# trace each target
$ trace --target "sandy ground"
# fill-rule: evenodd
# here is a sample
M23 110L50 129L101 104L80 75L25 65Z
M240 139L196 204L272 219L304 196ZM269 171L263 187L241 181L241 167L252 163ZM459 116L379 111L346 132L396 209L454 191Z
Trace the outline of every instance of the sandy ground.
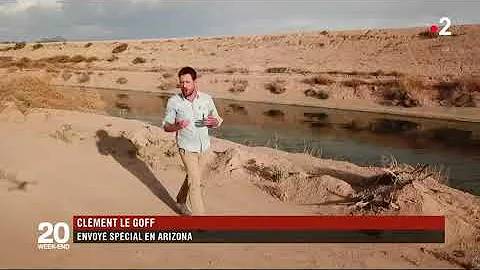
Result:
M13 106L8 106L0 115L0 173L0 193L2 224L2 246L0 267L111 267L117 268L140 267L167 268L186 267L310 267L421 267L437 267L448 268L479 264L480 201L478 197L455 190L429 179L415 182L399 198L402 214L445 214L447 218L447 244L147 244L74 244L69 252L36 251L36 225L42 221L70 221L74 214L123 214L176 215L169 205L185 175L174 147L173 135L139 121L71 111L46 109L32 109L25 116ZM210 215L276 215L344 214L349 210L342 204L321 204L335 200L335 196L327 192L332 183L324 180L325 174L334 177L334 181L345 183L358 180L376 173L374 168L364 168L344 162L314 158L304 154L293 154L262 147L249 147L215 139L204 181L207 208ZM251 173L243 166L252 159L265 166L281 168L293 174L295 178L285 178L278 185ZM138 148L138 155L132 158L128 152ZM102 130L109 134L100 139L97 135ZM313 171L317 174L316 178L304 177Z
M100 115L95 109L102 106L96 95L80 90L73 96L63 96L49 85L68 86L115 88L162 93L173 91L176 83L175 73L181 65L191 65L200 69L200 88L216 97L373 111L480 122L479 108L441 107L429 87L436 83L448 81L464 76L478 77L480 64L479 33L479 25L451 28L458 36L425 40L417 36L420 29L320 33L315 32L298 35L223 37L204 39L139 40L94 42L87 48L85 42L49 43L34 51L31 43L21 49L0 52L1 77L0 90L0 198L1 232L0 267L49 267L180 268L197 267L306 268L329 267L356 268L472 268L480 266L480 199L476 196L450 188L431 178L413 181L396 196L399 209L388 214L446 215L446 244L129 244L76 244L67 252L38 251L36 247L37 224L42 221L70 221L74 214L120 214L175 215L170 205L184 178L184 171L174 145L174 135L142 122ZM352 210L347 205L331 203L339 198L330 191L342 186L344 193L353 184L378 172L379 168L364 168L345 162L315 158L305 154L295 154L262 147L249 147L222 140L214 139L204 180L207 210L209 215L346 214ZM422 80L418 97L423 106L416 108L385 107L372 94L379 83L400 78L399 73ZM98 57L94 62L62 63L57 59L46 64L38 59L60 55ZM310 85L301 81L318 75L327 76L334 81L331 85ZM303 90L311 87L329 92L329 98L325 100L305 96ZM265 89L264 84L284 79L285 93L274 94ZM126 41L129 47L110 62L113 48ZM230 92L234 80L248 82L243 92ZM368 81L359 88L346 87L343 82L353 79ZM280 181L274 182L264 172L265 167L270 172L280 172ZM42 75L42 79L27 79L23 75ZM137 57L145 58L145 63L131 63ZM252 162L264 169L252 170ZM275 74L267 68L279 68ZM126 82L116 83L121 76Z

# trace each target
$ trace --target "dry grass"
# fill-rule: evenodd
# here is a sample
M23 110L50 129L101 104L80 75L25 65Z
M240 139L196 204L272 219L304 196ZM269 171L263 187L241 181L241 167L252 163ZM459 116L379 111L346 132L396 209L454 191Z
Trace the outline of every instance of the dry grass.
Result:
M289 68L285 67L270 67L272 68L268 68L264 71L267 73L287 73L289 70Z
M232 87L230 88L229 89L230 92L238 93L239 92L244 92L246 89L248 85L248 81L243 79L234 79L232 82Z
M129 80L124 77L119 77L116 81L117 84L124 84L128 82L128 81Z
M477 102L480 95L480 77L461 77L451 82L441 82L434 87L438 90L438 96L437 98L442 106L470 107L474 107L478 106Z
M48 67L44 70L48 73L53 73L58 75L60 72L59 70L53 67L49 67L51 66Z
M57 90L45 80L36 77L28 76L14 76L13 78L0 80L0 103L9 101L14 102L19 109L24 112L31 108L46 108L67 109L85 111L101 111L106 106L97 93L82 91L78 91L68 94L63 94Z
M391 106L414 107L421 106L418 97L419 93L423 93L425 89L423 82L412 77L404 76L399 79L388 81L372 83L378 87L377 95L380 97L380 103L384 105Z
M268 181L270 181L274 183L279 183L288 178L289 174L288 172L281 167L275 164L274 164L270 167L271 166L266 166L263 164L257 164L255 159L250 159L244 166L244 168L252 174L260 177Z
M362 85L370 84L367 82L362 80L356 79L350 79L352 80L343 81L342 80L341 85L348 87L356 88Z
M223 73L232 74L238 73L243 74L249 74L249 70L246 68L238 68L232 67L228 67L222 70Z
M276 94L280 94L285 92L286 90L286 86L285 88L286 82L283 80L278 79L273 82L272 82L265 84L265 89L269 90L271 93Z
M334 83L335 81L328 77L320 75L319 75L312 77L303 79L302 82L307 84L314 85L316 84L321 85L329 85Z
M290 73L305 74L303 75L311 73L311 71L306 70L298 68L282 67L273 67L265 69L265 73Z
M112 50L112 52L113 54L120 53L124 51L128 48L128 44L127 43L123 43L119 45Z
M96 61L99 59L96 57L91 57L87 58L83 56L79 55L74 55L76 56L71 57L67 55L58 55L50 57L43 58L36 60L32 60L26 57L22 57L22 58L18 60L14 60L13 58L6 58L0 59L0 67L5 68L14 66L23 69L41 68L45 68L47 64L62 64L71 63L90 62Z

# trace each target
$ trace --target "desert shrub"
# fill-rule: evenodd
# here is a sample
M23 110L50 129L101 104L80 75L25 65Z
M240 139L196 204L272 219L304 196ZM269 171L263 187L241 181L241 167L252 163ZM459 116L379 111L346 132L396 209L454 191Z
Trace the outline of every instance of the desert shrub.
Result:
M128 44L127 43L123 43L119 45L112 50L113 55L114 54L119 53L124 51L128 48Z
M119 77L116 81L116 83L120 84L124 84L128 82L128 81L129 80L124 77Z
M110 57L106 59L106 61L111 62L112 62L119 59L120 58L115 55L111 55Z
M53 67L49 66L44 70L48 73L53 73L57 74L61 72Z
M20 42L18 43L17 43L14 45L13 50L17 50L22 49L26 46L26 43L24 42Z
M230 88L229 89L230 92L235 92L233 93L240 92L244 92L246 89L248 85L248 81L247 80L239 79L234 79L232 82L232 87Z
M329 96L328 92L327 92L323 90L319 90L318 92L317 90L317 98L322 99L328 99L329 97Z
M91 47L93 44L94 43L89 42L85 44L84 47L87 48Z
M79 63L84 61L87 59L84 56L80 55L76 55L72 57L71 56L70 62L77 63Z
M421 32L417 35L423 38L436 38L438 37L438 33L433 32L429 30L425 30Z
M146 59L145 59L141 57L137 57L131 61L133 62L131 63L135 64L139 64L146 63Z
M304 83L314 85L314 84L325 85L329 85L334 83L335 81L329 78L324 76L319 75L310 78L306 78L301 81Z
M88 74L84 73L83 73L79 75L77 79L77 82L80 83L85 83L89 81L90 80L90 76Z
M97 57L93 56L94 57L89 57L84 60L85 62L89 63L94 61L98 61L99 59Z
M36 50L41 48L45 46L44 45L40 43L36 43L38 44L35 44L32 46L34 51L35 50Z
M40 59L42 60L49 63L65 63L70 62L70 57L67 55L56 55L51 57Z
M265 89L269 90L271 93L278 94L284 93L286 90L285 84L286 84L284 80L281 80L277 79L276 81L265 84Z
M64 81L68 81L72 76L73 75L72 72L66 70L62 73L62 77Z
M33 61L30 59L26 57L22 57L22 58L18 60L14 63L14 67L15 66L21 69L28 68L32 68L33 66Z
M289 71L290 70L286 67L270 67L272 68L268 68L264 71L267 73L285 73Z
M404 87L403 89L400 85L389 88L384 88L382 92L382 96L383 100L382 103L385 105L397 106L410 107L415 107L420 106L420 105L419 101L412 96Z
M329 97L329 93L323 90L320 90L308 89L304 91L305 96L310 97L314 97L320 99L328 99Z
M386 72L382 70L378 70L373 72L372 73L371 71L369 75L376 76L394 76L396 77L403 76L403 74L399 72L395 71L391 72Z
M224 69L223 72L229 74L239 73L244 74L248 74L249 72L250 71L246 68L244 68L228 67ZM213 70L215 70L214 68Z
M471 78L463 77L457 79L452 82L444 82L438 83L435 87L438 92L437 98L442 106L469 107L475 107L479 104L477 104L476 96L480 95L480 78L470 77Z
M361 80L355 79L350 79L352 80L342 81L341 85L354 88L356 88L362 85L369 84L366 82Z

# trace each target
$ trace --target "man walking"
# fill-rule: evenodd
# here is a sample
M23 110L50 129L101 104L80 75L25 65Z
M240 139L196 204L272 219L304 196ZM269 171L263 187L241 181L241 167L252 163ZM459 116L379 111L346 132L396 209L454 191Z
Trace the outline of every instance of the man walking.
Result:
M163 122L163 127L166 132L176 132L176 140L180 155L187 172L186 177L177 196L177 203L183 215L200 215L205 213L205 209L203 199L201 185L201 178L202 172L205 162L206 153L210 146L210 137L208 133L208 128L214 128L220 126L223 120L219 115L212 99L210 95L198 91L197 78L197 73L192 67L183 67L178 74L181 89L181 93L175 95L169 98L166 108L165 116Z

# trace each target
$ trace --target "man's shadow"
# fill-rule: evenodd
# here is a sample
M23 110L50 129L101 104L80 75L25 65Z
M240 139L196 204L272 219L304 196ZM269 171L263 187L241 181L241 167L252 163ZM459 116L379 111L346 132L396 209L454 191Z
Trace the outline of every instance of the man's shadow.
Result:
M130 140L124 137L112 137L104 130L98 130L96 133L97 141L96 145L100 154L105 155L110 155L122 166L129 171L145 185L150 189L152 193L178 214L180 214L178 207L174 199L172 198L167 190L156 177L145 163L137 157L138 149Z

